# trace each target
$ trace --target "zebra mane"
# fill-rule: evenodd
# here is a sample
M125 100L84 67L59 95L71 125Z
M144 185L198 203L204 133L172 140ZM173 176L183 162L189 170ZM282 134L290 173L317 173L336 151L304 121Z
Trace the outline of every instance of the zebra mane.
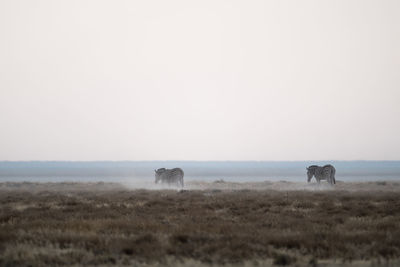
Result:
M307 168L307 169L311 169L319 167L318 165L312 165Z

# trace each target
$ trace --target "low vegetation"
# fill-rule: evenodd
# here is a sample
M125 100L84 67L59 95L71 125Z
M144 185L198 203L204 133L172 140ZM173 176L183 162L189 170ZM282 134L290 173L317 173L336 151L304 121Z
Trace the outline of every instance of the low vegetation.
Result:
M55 184L44 185L3 183L0 188L0 266L72 265L130 265L134 264L171 265L228 264L316 266L329 264L363 262L373 264L399 262L400 254L400 191L351 191L340 190L318 191L234 190L129 190L115 184L63 184L57 189Z

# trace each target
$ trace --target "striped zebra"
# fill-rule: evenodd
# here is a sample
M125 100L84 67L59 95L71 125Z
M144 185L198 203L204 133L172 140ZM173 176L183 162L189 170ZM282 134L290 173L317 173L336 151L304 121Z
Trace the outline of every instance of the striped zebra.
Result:
M308 180L309 183L314 175L318 183L320 183L320 180L327 180L330 184L334 184L336 183L335 178L335 174L336 170L335 169L332 165L328 164L329 165L325 165L322 167L316 165L312 165L307 168L307 172Z
M160 180L162 184L166 183L170 185L171 184L175 184L180 185L183 189L184 183L184 179L183 181L184 174L183 170L179 168L169 169L162 168L155 170L155 181L156 185Z

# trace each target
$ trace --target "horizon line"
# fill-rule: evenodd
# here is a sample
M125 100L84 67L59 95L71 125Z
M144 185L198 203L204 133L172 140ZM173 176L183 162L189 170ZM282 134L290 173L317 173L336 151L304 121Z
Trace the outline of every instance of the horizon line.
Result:
M324 161L343 162L399 162L400 159L395 160L367 159L344 160L330 159L327 160L323 159L298 160L178 160L180 159L174 160L162 160L156 159L158 160L0 160L1 163L10 162L8 163L19 162L60 162L74 162L78 163L79 162L84 163L107 162L234 162L275 162L320 162Z

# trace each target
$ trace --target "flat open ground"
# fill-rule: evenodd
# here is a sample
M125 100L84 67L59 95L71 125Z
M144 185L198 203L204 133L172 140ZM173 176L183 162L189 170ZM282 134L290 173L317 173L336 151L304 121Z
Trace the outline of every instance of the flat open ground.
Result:
M236 183L217 181L212 183L198 182L187 183L185 190L164 189L160 190L135 189L130 185L103 183L0 183L0 266L81 265L165 265L182 266L223 265L246 265L339 266L343 265L364 266L400 266L400 182L339 183L335 186L288 182Z

